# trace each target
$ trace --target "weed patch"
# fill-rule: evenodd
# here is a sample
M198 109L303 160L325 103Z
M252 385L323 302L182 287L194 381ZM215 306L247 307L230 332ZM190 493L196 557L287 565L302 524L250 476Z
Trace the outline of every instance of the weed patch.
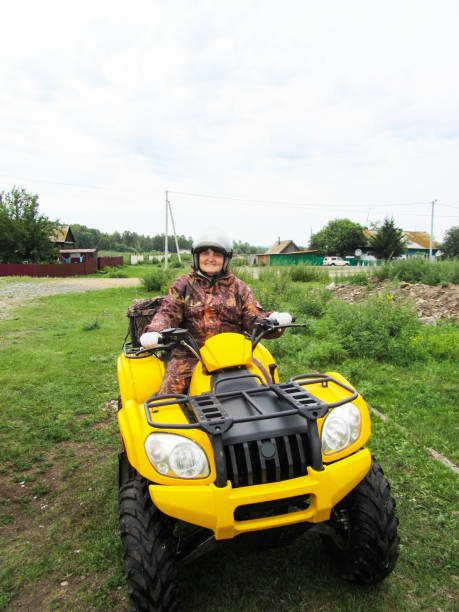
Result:
M163 294L167 294L172 280L174 275L169 269L165 270L158 268L154 268L146 274L142 279L142 284L144 288L147 292L155 292Z
M367 357L382 361L389 360L400 365L404 365L421 356L416 343L411 340L418 335L421 326L414 311L410 306L398 303L392 294L386 294L381 296L372 296L363 304L348 304L335 300L330 302L327 309L327 314L330 325L329 331L346 349L348 355L355 357Z
M420 283L433 286L450 282L455 284L459 283L459 260L454 260L435 262L430 262L426 259L422 257L412 257L405 260L395 261L384 264L382 267L374 269L374 276L381 280L389 279L394 280L405 281L409 283Z
M82 328L83 331L92 331L100 329L100 325L98 319L96 318L91 322L84 324Z

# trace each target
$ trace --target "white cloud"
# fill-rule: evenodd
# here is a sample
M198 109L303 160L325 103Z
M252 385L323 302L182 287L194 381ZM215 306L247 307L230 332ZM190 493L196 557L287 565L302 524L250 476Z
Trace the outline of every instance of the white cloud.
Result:
M456 76L458 5L453 1L410 0L377 5L361 0L321 3L258 1L140 1L130 5L121 2L29 3L20 0L0 8L2 31L0 42L0 134L0 189L10 189L15 183L40 194L41 210L51 217L108 231L126 230L152 234L163 230L164 190L232 197L219 199L171 194L178 232L189 236L198 233L203 224L221 224L236 239L270 245L279 235L305 245L311 231L317 231L331 219L345 216L362 223L391 215L406 229L430 230L429 200L438 199L435 234L439 237L458 220L459 203L456 164L459 151L459 86ZM290 202L305 206L287 206L273 202Z

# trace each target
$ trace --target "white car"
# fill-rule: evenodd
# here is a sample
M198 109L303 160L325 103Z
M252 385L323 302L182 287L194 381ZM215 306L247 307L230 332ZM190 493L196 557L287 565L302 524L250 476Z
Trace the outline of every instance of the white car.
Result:
M349 261L344 260L340 257L336 256L329 256L324 258L322 266L350 266Z

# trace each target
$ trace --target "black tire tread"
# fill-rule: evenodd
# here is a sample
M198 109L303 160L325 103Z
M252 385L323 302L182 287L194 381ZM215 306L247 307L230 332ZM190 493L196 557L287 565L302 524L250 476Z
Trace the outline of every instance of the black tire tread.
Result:
M342 577L349 582L366 585L375 584L381 581L394 569L398 554L399 537L397 532L398 520L395 514L395 502L390 493L390 487L379 464L373 459L370 469L367 475L359 484L337 507L345 507L349 514L350 522L350 537L349 544L344 549L335 547L335 552Z
M152 503L145 480L139 476L128 481L119 488L119 514L124 561L127 578L128 590L134 610L138 612L170 612L178 610L178 599L175 567L177 544L173 534L174 521L159 511Z

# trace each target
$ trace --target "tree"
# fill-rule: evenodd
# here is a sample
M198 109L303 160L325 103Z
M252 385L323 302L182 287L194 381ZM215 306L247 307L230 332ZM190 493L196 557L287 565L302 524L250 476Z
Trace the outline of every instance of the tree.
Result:
M58 221L51 221L45 216L38 213L38 195L29 194L23 189L13 187L11 192L0 192L0 263L19 263L26 261L34 263L55 261L59 249L51 239L59 224Z
M389 218L387 217L374 235L369 238L370 246L376 258L389 260L402 254L406 251L406 240L401 229L395 227L393 218Z
M446 232L445 239L441 246L441 250L449 257L459 257L459 226L453 226Z
M264 252L265 249L258 247L250 245L248 242L244 242L235 240L232 244L233 248L233 254L252 254Z
M318 250L320 255L340 255L353 254L356 249L361 247L366 244L366 238L361 225L348 219L335 219L317 233L312 235L309 242L309 248Z

